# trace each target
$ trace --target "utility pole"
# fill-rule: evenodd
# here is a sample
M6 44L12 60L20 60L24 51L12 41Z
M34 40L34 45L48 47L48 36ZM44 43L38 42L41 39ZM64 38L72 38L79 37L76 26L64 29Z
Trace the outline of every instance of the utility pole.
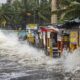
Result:
M58 10L57 9L57 0L52 0L51 3L51 12ZM57 22L57 13L53 13L51 16L51 24L56 24Z

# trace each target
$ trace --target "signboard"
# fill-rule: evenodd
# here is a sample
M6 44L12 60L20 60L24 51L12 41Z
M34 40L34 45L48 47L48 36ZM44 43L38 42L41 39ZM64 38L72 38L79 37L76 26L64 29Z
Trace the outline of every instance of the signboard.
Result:
M70 43L77 44L78 42L78 32L76 31L71 31L70 34Z
M32 29L36 30L37 28L37 24L29 24L26 26L26 29L30 30L28 29Z

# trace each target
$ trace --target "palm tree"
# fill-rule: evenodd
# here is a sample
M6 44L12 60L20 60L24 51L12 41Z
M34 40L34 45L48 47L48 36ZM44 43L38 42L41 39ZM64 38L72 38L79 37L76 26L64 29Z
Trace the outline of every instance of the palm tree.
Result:
M12 17L10 17L12 16L8 13L13 10L11 8L9 5L5 4L4 6L4 3L0 9L0 22L1 24L5 22L4 21L8 23L9 22L10 22Z
M37 0L23 0L19 1L19 3L16 1L14 2L15 8L17 8L21 11L17 11L23 14L21 15L23 16L25 21L28 22L29 22L27 18L25 17L29 16L31 19L33 23L34 21L34 23L40 19L41 20L45 21L46 22L50 22L50 17L51 13L50 8L50 2L47 0L39 0L41 1ZM18 3L19 5L17 6ZM15 4L16 3L16 6ZM37 17L37 18L36 19L36 17Z
M64 16L63 15L62 19L68 19L66 20L74 19L80 16L80 8L79 10L80 5L80 1L76 0L76 1L71 2L68 9L66 9Z
M56 11L55 9L52 13L52 14L56 13L54 14L58 14L58 19L59 21L57 22L61 21L59 22L63 21L62 22L65 20L70 20L76 18L80 16L80 8L79 10L80 5L80 1L78 0L59 0L58 3L58 7Z

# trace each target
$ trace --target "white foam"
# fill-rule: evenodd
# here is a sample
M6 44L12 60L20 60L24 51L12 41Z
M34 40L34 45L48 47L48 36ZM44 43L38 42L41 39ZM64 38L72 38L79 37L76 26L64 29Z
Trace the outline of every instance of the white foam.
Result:
M0 29L0 44L6 41L6 37L2 32Z
M26 41L22 43L21 44L18 40L18 37L16 33L13 31L4 31L4 32L0 30L0 42L4 42L0 45L0 49L4 49L3 50L5 49L7 51L3 51L5 52L1 54L5 54L9 55L9 58L14 60L14 59L18 61L18 63L20 63L24 65L30 64L28 65L32 64L41 65L39 64L51 65L55 64L59 61L46 56L44 52L45 51L39 50L30 46L27 42L28 41ZM18 58L15 57L16 55L17 57Z
M69 54L64 61L64 66L66 71L71 71L72 72L78 69L79 69L80 65L80 48L77 49L72 53Z

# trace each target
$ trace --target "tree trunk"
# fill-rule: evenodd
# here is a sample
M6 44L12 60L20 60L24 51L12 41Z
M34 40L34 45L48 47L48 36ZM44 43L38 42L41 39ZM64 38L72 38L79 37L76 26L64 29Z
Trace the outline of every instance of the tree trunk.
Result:
M52 0L51 5L51 12L57 10L57 0ZM55 13L51 15L51 24L56 24L57 22L57 12L55 15Z

